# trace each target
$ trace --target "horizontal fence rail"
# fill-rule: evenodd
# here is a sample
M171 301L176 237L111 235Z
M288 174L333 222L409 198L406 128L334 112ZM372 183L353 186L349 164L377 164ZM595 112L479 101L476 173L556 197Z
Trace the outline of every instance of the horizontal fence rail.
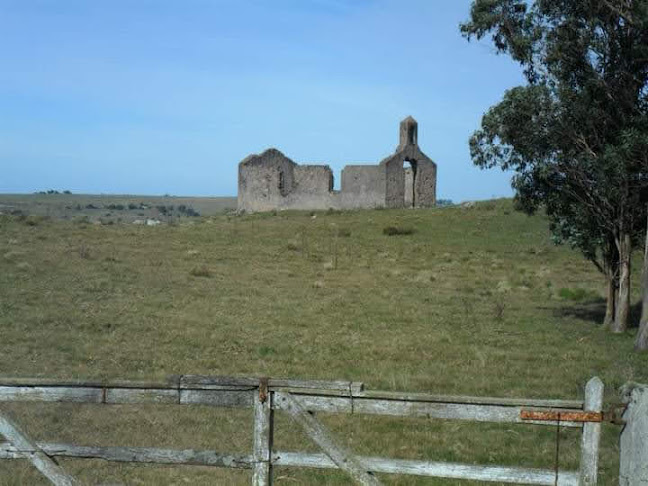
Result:
M0 443L0 459L25 459L61 457L90 458L119 462L195 465L253 470L252 483L259 486L272 484L272 468L276 466L325 469L340 468L359 484L380 484L374 473L401 474L459 479L545 485L596 485L603 386L597 377L587 383L585 400L555 400L449 396L429 394L367 391L362 383L348 381L292 380L260 378L240 378L196 375L173 376L164 382L110 382L68 381L18 378L0 378L0 401L95 403L100 404L153 404L202 405L230 408L254 409L254 449L251 455L228 454L216 451L180 450L149 448L86 446L28 441L20 444L5 434L6 443ZM413 460L356 456L338 443L314 416L314 412L341 414L363 414L400 417L424 417L434 419L571 427L582 429L580 471L562 471L496 466L484 466ZM274 411L287 413L321 449L323 453L306 453L274 450L272 444Z

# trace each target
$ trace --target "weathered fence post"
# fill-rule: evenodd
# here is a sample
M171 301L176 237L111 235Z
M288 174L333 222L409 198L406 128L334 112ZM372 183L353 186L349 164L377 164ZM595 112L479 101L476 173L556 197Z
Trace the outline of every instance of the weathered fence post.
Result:
M597 478L599 449L601 430L601 424L596 422L586 422L583 426L581 449L581 458L579 476L579 486L592 486L597 484ZM594 377L588 381L585 390L584 411L589 412L602 412L604 385L598 377Z
M272 395L274 394L268 391L268 379L262 379L259 388L259 393L254 402L254 441L253 448L254 464L252 486L270 486L272 483L272 469L271 458L273 431L273 424Z
M627 384L623 388L622 393L623 401L628 405L623 415L625 425L621 433L620 446L620 461L619 486L636 486L648 484L648 385Z

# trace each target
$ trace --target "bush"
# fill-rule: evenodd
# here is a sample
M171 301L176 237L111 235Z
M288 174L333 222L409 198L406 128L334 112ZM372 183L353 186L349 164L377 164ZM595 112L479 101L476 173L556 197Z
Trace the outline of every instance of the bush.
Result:
M444 207L453 206L454 204L452 200L450 199L438 199L436 203L436 206L439 207Z
M388 226L383 229L383 234L390 236L399 235L410 235L415 233L415 229L410 227Z
M598 294L590 290L579 288L561 288L558 293L559 297L563 299L568 300L579 302L586 300L595 300L600 298Z
M212 276L212 273L210 269L205 265L200 265L202 266L197 266L192 268L189 272L191 276L198 277L203 277L208 278Z

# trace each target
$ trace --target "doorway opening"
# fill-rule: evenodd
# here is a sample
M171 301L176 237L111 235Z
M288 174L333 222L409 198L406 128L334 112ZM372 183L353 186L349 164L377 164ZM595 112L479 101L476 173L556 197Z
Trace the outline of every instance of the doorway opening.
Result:
M404 182L404 208L411 208L415 207L416 201L415 185L416 179L416 163L407 160L403 162Z

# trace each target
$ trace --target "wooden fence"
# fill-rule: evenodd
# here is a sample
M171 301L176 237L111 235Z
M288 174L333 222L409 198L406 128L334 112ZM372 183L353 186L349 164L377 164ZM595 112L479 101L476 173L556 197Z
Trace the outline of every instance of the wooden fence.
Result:
M80 484L55 462L56 457L91 458L122 462L212 466L216 467L252 469L252 485L263 486L272 484L272 467L339 468L360 485L380 485L375 473L399 474L538 485L596 485L602 409L603 383L596 377L587 382L584 400L553 400L488 398L368 391L359 383L343 381L313 381L219 377L184 375L162 383L114 382L110 383L70 382L0 378L0 401L96 403L101 404L139 404L143 403L248 408L254 409L254 437L252 455L229 454L222 451L175 450L151 448L84 446L33 441L14 423L0 414L0 433L7 441L0 444L0 459L27 459L55 485L73 485ZM364 414L502 423L531 424L580 428L582 432L580 468L577 472L485 465L481 466L464 464L357 456L340 444L313 415L319 412L341 414ZM275 451L272 445L274 411L286 412L321 449L321 453Z

